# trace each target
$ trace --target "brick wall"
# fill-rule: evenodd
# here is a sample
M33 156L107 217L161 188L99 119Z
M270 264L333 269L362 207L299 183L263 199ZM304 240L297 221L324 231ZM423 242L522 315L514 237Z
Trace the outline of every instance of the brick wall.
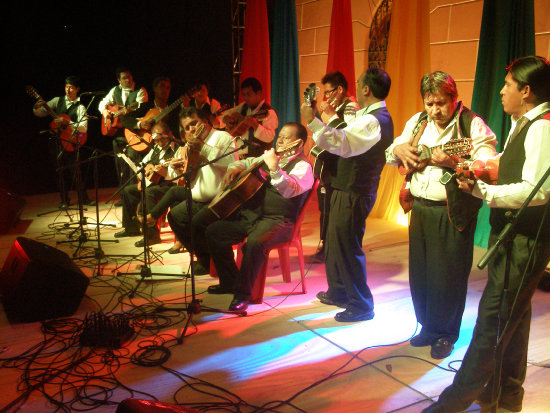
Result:
M474 77L483 4L482 0L430 0L430 46L432 70L443 70L449 72L456 81L460 96L467 106L471 105ZM300 84L302 92L310 82L319 82L325 72L327 59L332 0L296 0L296 7L300 61ZM351 0L355 58L356 79L368 64L368 52L370 24L380 0ZM535 30L536 54L550 58L550 2L546 0L534 0L535 8Z

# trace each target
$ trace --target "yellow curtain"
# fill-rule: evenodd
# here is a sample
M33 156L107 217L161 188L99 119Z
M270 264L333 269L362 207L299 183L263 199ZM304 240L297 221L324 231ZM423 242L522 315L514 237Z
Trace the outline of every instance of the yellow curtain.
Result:
M403 130L406 122L413 114L424 109L419 90L420 81L423 75L430 72L429 17L429 0L393 0L386 64L386 70L391 77L392 83L390 93L386 100L388 109L393 119L395 137L399 136ZM386 165L382 172L376 203L370 215L375 217L397 222L403 222L404 215L398 201L398 196L404 177L399 174L396 167Z

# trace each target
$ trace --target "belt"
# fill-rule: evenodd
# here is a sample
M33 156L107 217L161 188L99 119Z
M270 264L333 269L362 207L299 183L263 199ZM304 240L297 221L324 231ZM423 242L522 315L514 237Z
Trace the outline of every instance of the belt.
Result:
M436 201L423 198L415 197L414 196L414 200L422 205L427 207L438 206L446 206L448 202L444 201Z

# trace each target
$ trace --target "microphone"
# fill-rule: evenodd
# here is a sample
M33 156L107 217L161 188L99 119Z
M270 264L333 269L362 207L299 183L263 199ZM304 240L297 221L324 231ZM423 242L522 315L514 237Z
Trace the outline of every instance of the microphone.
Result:
M82 95L97 96L105 95L108 93L104 91L91 91L89 92L83 92L79 95L84 96Z
M245 144L245 145L257 148L261 148L264 149L264 146L255 142L254 142L247 140L242 140L243 144Z

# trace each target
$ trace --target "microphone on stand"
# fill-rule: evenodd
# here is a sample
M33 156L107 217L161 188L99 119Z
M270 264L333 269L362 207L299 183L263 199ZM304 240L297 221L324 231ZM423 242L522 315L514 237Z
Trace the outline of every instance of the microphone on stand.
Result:
M105 91L92 91L88 92L84 92L80 93L80 96L86 95L93 96L98 96L105 95L108 93Z

